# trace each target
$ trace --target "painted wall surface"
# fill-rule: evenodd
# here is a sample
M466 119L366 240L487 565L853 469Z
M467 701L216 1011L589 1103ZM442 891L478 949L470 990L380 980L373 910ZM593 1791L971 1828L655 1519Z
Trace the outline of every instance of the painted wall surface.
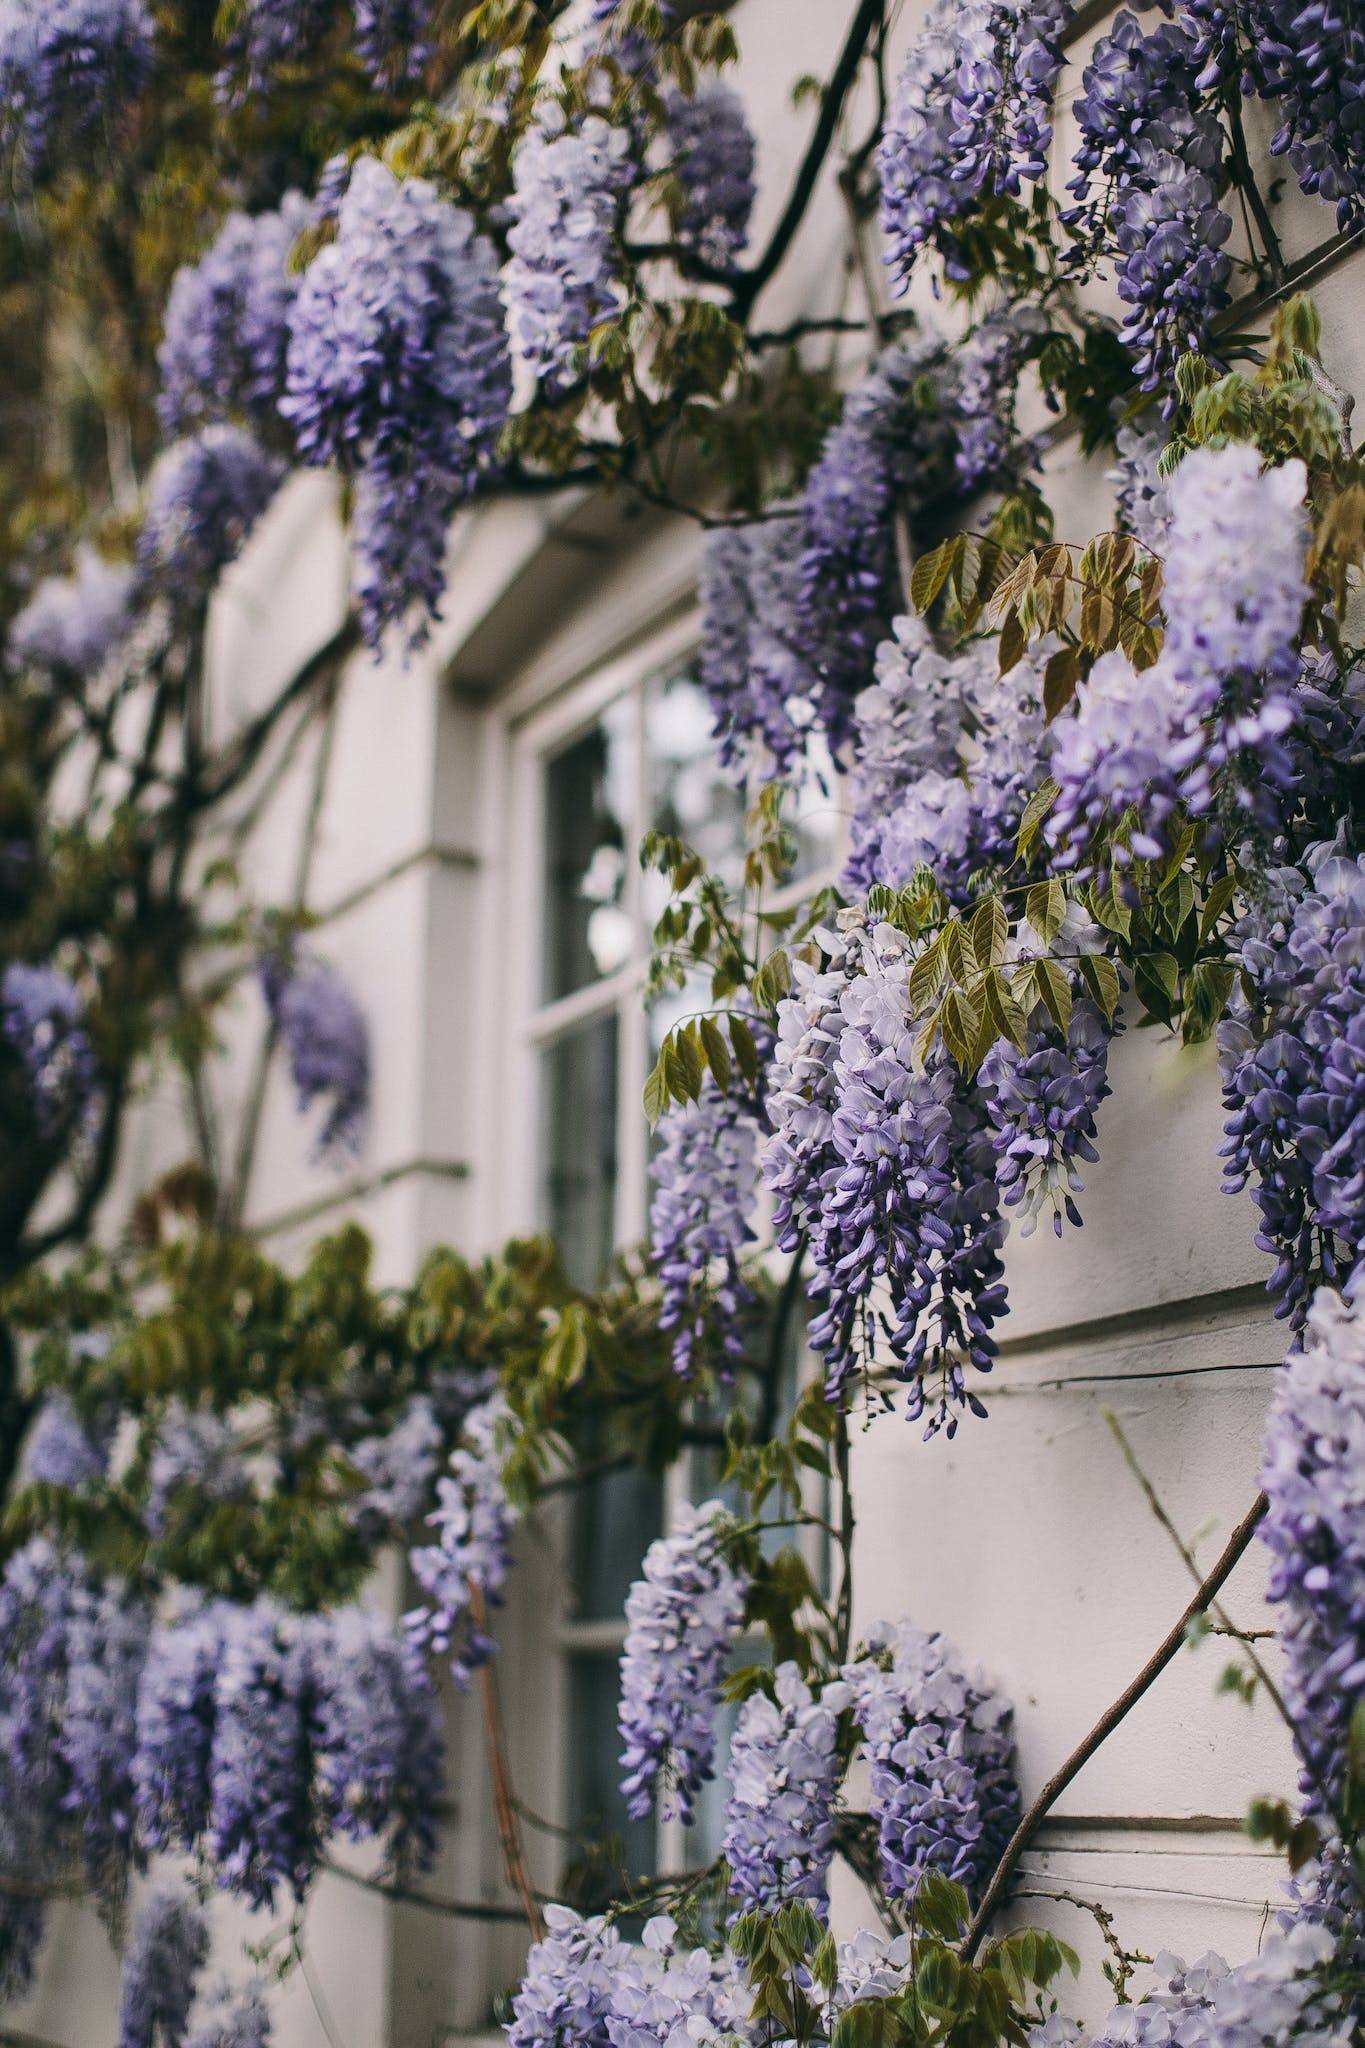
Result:
M362 995L373 1038L375 1101L358 1161L338 1179L313 1163L283 1075L272 1074L251 1186L249 1220L282 1258L348 1216L372 1232L381 1278L404 1279L433 1242L480 1250L527 1224L524 1161L536 1138L519 1052L528 883L515 841L517 732L522 721L688 608L696 582L696 529L623 504L582 498L495 508L453 531L444 622L418 657L352 661L329 739L318 728L262 766L274 792L257 818L251 791L227 831L260 902L292 901L310 810L319 807L307 899L322 921L317 942ZM1263 1414L1283 1342L1265 1307L1249 1202L1218 1193L1219 1108L1214 1060L1152 1031L1130 1031L1118 1048L1080 1235L1009 1242L1007 1266L1013 1304L987 1420L930 1445L889 1417L856 1440L858 1622L909 1612L978 1658L1016 1702L1025 1795L1039 1786L1159 1641L1189 1595L1189 1576L1128 1470L1106 1416L1114 1411L1177 1527L1207 1563L1253 1497ZM1240 1833L1248 1799L1291 1787L1288 1746L1274 1717L1215 1691L1227 1649L1216 1637L1182 1656L1070 1790L1027 1859L1020 1913L1047 1920L1093 1961L1101 1952L1094 1920L1060 1894L1102 1902L1128 1947L1245 1955L1254 1948L1279 1868ZM309 1982L294 1974L278 2003L280 2048L426 2048L488 2027L493 1996L514 1978L524 1946L517 1925L462 1921L385 1900L326 1874L310 1906ZM213 631L215 717L225 729L249 715L334 626L346 601L346 550L330 481L310 475L289 484L219 597ZM568 1768L562 1673L546 1626L564 1597L553 1517L525 1532L498 1663L514 1774L528 1805L560 1813ZM792 79L829 68L851 9L828 0L738 0L741 81L760 135L758 244L780 210L812 118L789 104ZM72 2048L110 2037L117 1966L94 1915L74 1905L58 1912L41 1981L14 2024ZM432 1893L506 1908L476 1715L452 1700L450 1807ZM1336 258L1330 213L1287 190L1275 206L1289 259L1309 266L1337 379L1365 392L1365 257ZM838 196L827 180L762 311L767 324L858 305ZM163 1083L135 1122L105 1215L114 1226L137 1188L187 1153L182 1104ZM1046 458L1059 535L1083 540L1109 523L1112 500L1102 472L1062 433ZM246 1099L263 1024L257 991L243 985L228 1025L223 1092L229 1133ZM1226 1603L1240 1627L1265 1626L1259 1559L1250 1555L1232 1580ZM224 1909L220 1955L267 1930ZM393 1614L404 1600L397 1561L372 1593ZM894 47L903 51L925 9L920 0L899 10ZM1063 154L1080 64L1067 71L1059 127ZM532 1835L539 1882L554 1883L554 1852ZM851 1884L836 1901L845 1928L860 1910ZM916 286L923 312L951 327L953 317Z

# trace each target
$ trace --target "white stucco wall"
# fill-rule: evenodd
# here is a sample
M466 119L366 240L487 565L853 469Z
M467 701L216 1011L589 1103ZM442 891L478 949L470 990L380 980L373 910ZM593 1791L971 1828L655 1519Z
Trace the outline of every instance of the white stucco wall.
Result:
M978 1657L1016 1701L1025 1795L1042 1782L1169 1627L1190 1591L1184 1570L1125 1468L1104 1411L1116 1411L1175 1521L1209 1561L1252 1497L1263 1412L1283 1342L1265 1307L1248 1203L1218 1193L1218 1099L1213 1059L1145 1030L1120 1044L1080 1235L1009 1244L1012 1304L987 1420L930 1446L892 1417L857 1438L858 1621L910 1612ZM403 1279L433 1242L480 1251L527 1224L525 1160L534 1137L514 1014L527 937L510 865L517 721L628 649L690 601L699 550L692 527L582 499L508 506L461 524L452 537L450 599L432 645L409 663L351 661L332 743L309 900L324 921L319 943L364 996L374 1045L375 1101L359 1160L339 1181L314 1166L281 1075L272 1080L251 1189L249 1219L285 1258L348 1214L372 1231L380 1276ZM1063 1800L1025 1864L1029 1892L1077 1891L1110 1907L1129 1947L1249 1953L1280 1872L1240 1831L1248 1799L1292 1782L1284 1737L1262 1702L1252 1712L1215 1690L1227 1647L1214 1639L1180 1658ZM281 2048L422 2048L486 2024L492 1994L515 1974L523 1938L385 1902L324 1876L310 1908L310 1957L326 2018L296 1975L278 2006ZM331 485L310 476L291 482L220 599L215 626L215 714L225 724L248 714L341 614L347 566ZM560 1596L553 1528L527 1532L499 1663L514 1772L531 1807L560 1811L567 1759L560 1669L545 1626ZM743 85L759 127L762 191L756 241L778 212L811 117L788 103L792 78L827 68L851 9L821 0L739 0ZM14 2025L70 2048L110 2036L117 1964L92 1913L60 1908L40 1980ZM474 1714L453 1706L450 1817L431 1891L506 1904ZM834 307L846 289L841 208L826 188L761 310L767 324ZM292 762L242 858L262 903L289 898L319 739L315 733ZM154 1173L185 1154L179 1101L162 1083L131 1133L108 1218ZM1316 281L1334 374L1365 390L1360 256ZM1064 439L1048 460L1059 533L1083 540L1109 521L1103 477ZM262 1023L254 989L243 988L228 1028L222 1093L231 1132ZM1292 260L1332 242L1330 214L1288 193L1279 208ZM1093 1962L1100 1952L1093 1922L1071 1905L1029 1897L1019 1910L1049 1920ZM1264 1625L1255 1555L1234 1576L1226 1601L1241 1626ZM392 1611L402 1600L395 1569L374 1592ZM902 48L924 8L915 0L896 25ZM224 1960L246 1918L223 1911ZM540 1881L553 1882L553 1862L533 1836ZM849 1885L838 1901L846 1925L859 1909ZM1104 1989L1090 1970L1092 2011Z

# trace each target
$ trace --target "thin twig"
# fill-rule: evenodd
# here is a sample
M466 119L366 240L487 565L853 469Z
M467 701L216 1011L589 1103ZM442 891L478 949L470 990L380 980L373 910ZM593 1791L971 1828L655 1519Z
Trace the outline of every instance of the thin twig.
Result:
M534 1939L539 1942L544 1936L544 1924L530 1880L506 1752L495 1672L490 1661L485 1661L477 1673L485 1735L485 1742L497 1829L507 1880L521 1901L521 1909ZM487 1609L482 1590L471 1580L469 1584L470 1612L473 1625L481 1635L487 1632Z
M468 1901L408 1886L400 1881L367 1875L324 1857L320 1866L327 1873L345 1882L392 1902L408 1905L445 1917L491 1923L522 1923L523 1907L483 1901Z
M1191 1623L1206 1612L1244 1554L1268 1508L1268 1498L1261 1492L1175 1624L1132 1680L1043 1787L1017 1827L983 1895L964 1942L963 1955L969 1961L977 1949L1023 1853L1059 1797L1186 1644Z

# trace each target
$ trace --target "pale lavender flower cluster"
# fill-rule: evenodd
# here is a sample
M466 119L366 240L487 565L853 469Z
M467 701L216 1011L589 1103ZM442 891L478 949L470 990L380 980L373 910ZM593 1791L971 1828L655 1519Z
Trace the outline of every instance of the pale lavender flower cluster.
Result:
M206 2012L189 2037L187 2048L268 2048L272 2033L272 2024L263 1986L256 1982L240 1993L226 1984L209 2001Z
M1240 965L1249 995L1239 990L1218 1034L1225 1112L1225 1189L1239 1193L1250 1181L1260 1216L1256 1242L1277 1260L1267 1287L1277 1299L1277 1313L1301 1321L1314 1269L1333 1282L1352 1269L1365 1247L1365 859L1350 860L1327 844L1309 851L1306 877L1294 869L1268 875L1266 901L1251 912L1242 925Z
M912 1013L908 989L910 942L890 924L867 929L849 914L843 935L819 934L834 964L826 975L797 963L792 994L778 1006L778 1048L770 1080L769 1111L774 1133L764 1156L765 1180L777 1199L774 1220L785 1250L807 1237L812 1264L810 1341L825 1359L828 1396L838 1398L856 1374L869 1372L884 1348L908 1388L907 1416L918 1421L928 1410L927 1436L944 1426L954 1435L961 1410L984 1415L982 1400L967 1384L966 1367L989 1372L997 1349L991 1328L1007 1305L1000 1254L1004 1233L990 1132L977 1093L940 1049L923 1062L916 1048L923 1022Z
M85 1008L75 987L65 975L53 967L11 962L0 976L0 1011L4 1035L24 1071L34 1120L46 1135L54 1135L81 1115L89 1105L96 1087L97 1069L95 1055L85 1025Z
M1030 2048L1175 2048L1282 2048L1291 2041L1298 2048L1347 2048L1353 2033L1340 1993L1330 1987L1331 1937L1321 1929L1302 1921L1286 1931L1271 1934L1253 1959L1232 1969L1212 1951L1190 1965L1166 1951L1156 1957L1158 1981L1140 2001L1116 2006L1098 2029L1082 2030L1059 2014L1029 2032Z
M318 1152L324 1156L356 1151L369 1098L370 1064L368 1032L364 1016L342 977L324 962L307 956L284 958L272 953L260 960L258 971L270 1018L284 1048L301 1112L309 1112L318 1101L327 1107L318 1138Z
M151 1532L161 1534L178 1500L197 1509L204 1504L247 1500L251 1491L249 1475L239 1451L237 1433L229 1421L211 1409L189 1408L177 1401L171 1403L159 1426L148 1462L147 1499L143 1515Z
M1118 531L1132 535L1143 547L1160 556L1165 554L1170 513L1168 488L1157 467L1169 437L1160 425L1138 422L1120 423L1116 435L1116 462L1107 479L1115 488Z
M298 193L287 194L278 211L257 215L231 213L203 257L177 271L167 302L163 338L157 356L162 388L157 405L163 429L173 436L212 422L239 415L264 434L276 425L284 382L289 313L300 282L289 270L290 251L311 216L310 203Z
M103 135L110 120L139 98L152 69L154 25L144 0L0 0L0 131L9 146L20 148L35 176L50 171L74 144L83 152Z
M1267 1424L1260 1483L1271 1505L1258 1533L1273 1555L1267 1597L1284 1606L1281 1633L1287 1665L1285 1694L1301 1758L1300 1785L1306 1808L1335 1832L1347 1805L1352 1716L1365 1696L1365 1504L1359 1478L1365 1467L1365 1265L1359 1266L1340 1293L1322 1286L1312 1299L1301 1347L1290 1352L1279 1377Z
M732 270L745 247L754 199L755 144L741 96L722 82L702 82L692 95L673 90L665 97L665 128L669 151L669 169L680 185L683 199L675 228L680 246L718 270Z
M1244 0L1248 58L1242 87L1270 100L1282 118L1270 145L1273 154L1286 154L1303 190L1334 206L1339 231L1355 232L1365 220L1365 85L1365 30L1344 0Z
M654 1188L650 1210L651 1254L662 1288L659 1328L671 1334L674 1368L685 1377L710 1364L725 1378L743 1352L742 1320L756 1298L740 1264L745 1247L755 1241L760 1127L756 1104L730 1089L721 1089L708 1074L697 1102L671 1106L659 1123L659 1147L650 1168Z
M206 1833L211 1805L211 1761L215 1727L215 1693L225 1613L217 1604L190 1606L154 1630L140 1682L137 1709L138 1745L133 1768L141 1831L152 1848L191 1847Z
M816 717L834 750L849 736L853 699L869 680L877 645L885 637L893 611L897 572L893 511L913 522L926 503L950 489L956 449L950 370L941 341L924 339L893 344L845 402L841 418L830 431L805 484L801 511L802 531L794 638L819 678Z
M393 91L419 80L431 56L434 0L354 0L356 50L375 83Z
M91 548L79 548L71 575L45 578L11 624L8 651L11 667L43 672L71 687L92 680L128 633L134 576L127 565L107 562Z
M891 1898L913 1897L927 1871L938 1870L978 1899L1020 1818L1021 1804L1014 1768L1012 1708L978 1671L966 1669L951 1643L903 1622L893 1631L878 1631L883 1654L864 1659L845 1670L870 1767L871 1802L877 1821L883 1881Z
M271 1600L261 1600L248 1607L221 1608L219 1658L213 1697L214 1726L209 1768L208 1846L223 1885L239 1891L255 1906L270 1905L282 1883L301 1895L313 1873L318 1845L311 1795L308 1742L312 1673L306 1625Z
M219 85L225 90L261 95L269 92L281 68L305 65L315 54L327 32L335 13L335 0L247 0L234 14L233 25L225 46L225 64Z
M804 653L798 607L799 528L795 515L779 513L746 526L716 528L706 536L700 590L703 617L700 676L712 710L722 763L747 769L754 749L767 756L778 775L786 773L804 750L815 719L819 680Z
M158 457L148 481L143 519L137 542L137 559L142 578L178 610L201 602L223 569L235 558L276 493L284 467L243 428L218 422L172 444Z
M1091 1000L1076 999L1065 1035L1050 1019L1032 1021L1023 1050L1007 1038L996 1043L983 1064L981 1078L997 1159L997 1172L1003 1205L1023 1218L1021 1235L1031 1235L1043 1213L1050 1213L1054 1235L1063 1235L1063 1216L1078 1228L1083 1221L1075 1200L1084 1187L1076 1162L1097 1160L1096 1112L1109 1093L1108 1060L1113 1031Z
M1228 303L1230 218L1217 203L1222 183L1222 136L1216 113L1205 107L1200 93L1200 39L1189 22L1164 20L1147 32L1124 10L1097 45L1085 72L1075 112L1081 136L1071 187L1075 204L1064 217L1079 233L1084 254L1108 247L1114 257L1119 295L1129 307L1122 331L1144 391L1163 385L1182 352L1205 347L1214 316Z
M493 467L512 394L494 251L466 211L448 204L425 179L401 180L368 156L357 162L339 206L335 239L313 260L292 303L282 414L292 427L300 456L314 465L335 462L358 478L354 523L361 621L372 644L417 606L434 615L444 589L446 532L451 519Z
M1125 866L1131 857L1158 858L1163 848L1161 833L1178 800L1179 786L1171 750L1180 715L1180 695L1167 667L1160 663L1141 672L1118 650L1101 657L1087 678L1077 685L1074 715L1056 722L1051 772L1060 790L1043 828L1059 869L1075 867L1082 876L1091 871L1093 842L1132 812L1134 819L1122 840L1111 841L1107 853L1116 864Z
M960 233L970 217L992 201L1020 196L1024 182L1037 182L1045 173L1051 138L1052 103L1063 60L1061 37L1072 12L1071 0L971 0L964 6L938 0L914 43L894 90L879 153L882 226L889 262L898 278L906 280L922 248L930 245L942 255L949 277L969 275Z
M464 1440L451 1455L448 1474L437 1482L437 1508L426 1518L437 1533L436 1543L414 1547L409 1554L410 1567L429 1604L405 1617L412 1639L424 1650L449 1658L456 1683L466 1686L473 1671L490 1657L494 1646L476 1609L475 1594L485 1613L499 1604L511 1565L510 1541L517 1517L503 1486L500 1438L509 1416L505 1401L497 1395L474 1410L465 1423Z
M118 2021L118 2048L183 2048L198 1977L209 1955L209 1934L204 1912L195 1896L180 1885L164 1884L151 1891L138 1911L122 1967Z
M366 1483L348 1504L349 1517L372 1538L411 1523L430 1498L444 1436L430 1397L416 1395L407 1403L389 1432L366 1436L349 1447L346 1456Z
M553 1905L546 1909L546 1935L531 1950L506 2031L509 2048L599 2048L682 2048L683 2042L713 2048L726 2041L750 2042L752 1994L737 1958L727 1949L714 1956L701 1947L689 1949L679 1944L677 1924L663 1915L646 1922L639 1945L630 1944L603 1918L585 1919L567 1907Z
M67 1394L59 1390L46 1396L34 1419L25 1442L20 1469L20 1483L56 1486L72 1490L103 1478L107 1467L111 1431L108 1426L85 1424Z
M681 1509L674 1531L652 1543L644 1559L643 1577L632 1586L626 1605L627 1634L622 1658L619 1718L624 1792L632 1818L647 1817L662 1791L666 1818L676 1810L686 1824L691 1820L700 1788L714 1775L716 1709L731 1643L743 1615L747 1586L724 1556L725 1518L720 1502Z
M637 174L629 131L594 113L571 126L559 106L550 104L527 134L516 153L508 246L512 254L505 270L503 289L515 348L551 396L561 395L582 376L582 355L594 327L616 316L622 301L617 239L620 216Z
M953 410L957 441L954 464L958 486L964 494L974 493L1002 475L1013 456L1014 406L1020 372L1030 352L1046 332L1046 318L1038 308L1019 302L990 315L973 328L954 352L955 385Z
M384 1836L392 1858L424 1868L432 1862L437 1847L436 1816L443 1777L441 1707L415 1647L357 1608L343 1611L315 1631L311 1739L316 1767L320 1825L356 1840Z
M756 1691L744 1705L734 1734L726 1774L730 1785L723 1848L729 1867L729 1889L737 1912L772 1912L791 1899L807 1899L823 1920L828 1914L827 1878L835 1847L833 1804L840 1768L838 1745L839 1716L852 1697L848 1686L835 1682L814 1695L794 1663L783 1663L774 1673L774 1695Z

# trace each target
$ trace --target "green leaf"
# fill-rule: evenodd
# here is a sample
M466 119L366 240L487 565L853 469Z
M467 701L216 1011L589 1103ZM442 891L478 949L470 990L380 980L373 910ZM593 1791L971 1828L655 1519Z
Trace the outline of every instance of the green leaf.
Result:
M732 1046L742 1074L751 1088L757 1086L760 1068L757 1046L751 1029L745 1018L736 1011L730 1011L728 1017L728 1025Z
M932 939L914 962L908 978L908 992L912 1011L917 1013L925 1008L937 993L946 978L947 966L940 934Z
M1103 955L1081 954L1079 963L1081 974L1092 997L1103 1012L1107 1022L1112 1023L1121 995L1121 983L1118 971L1113 962Z
M1104 887L1093 883L1088 893L1089 904L1093 915L1103 927L1126 939L1130 936L1132 928L1132 912L1119 890L1116 874L1111 870Z
M1049 776L1030 797L1021 819L1017 840L1017 852L1020 858L1026 858L1038 834L1060 791L1060 785Z
M1207 941L1230 904L1236 889L1235 879L1230 875L1223 875L1216 880L1209 889L1201 914L1199 931L1201 941Z
M983 1008L998 1036L1006 1037L1021 1051L1026 1050L1028 1034L1026 1015L1010 988L1003 971L997 967L982 977L979 987Z
M643 1108L651 1130L656 1127L669 1102L670 1094L665 1077L662 1053L651 1071L644 1086L643 1097Z
M911 601L917 613L924 615L939 595L965 546L965 535L957 534L921 556L912 569L910 584Z
M1041 956L1033 964L1042 1002L1060 1031L1065 1035L1069 1026L1072 1008L1072 989L1070 977L1062 965L1050 956Z
M1025 899L1025 914L1028 922L1045 942L1049 943L1061 929L1065 918L1066 900L1062 884L1055 876L1045 881L1034 884L1028 889Z
M944 999L939 1014L939 1026L947 1049L964 1073L972 1067L979 1027L979 1016L962 988L950 988Z
M977 967L983 970L997 965L1003 957L1008 938L1008 917L1003 903L999 897L992 894L984 899L973 913L967 927L968 944Z
M711 1073L718 1087L723 1091L727 1089L731 1070L730 1054L724 1038L714 1019L708 1016L700 1021L700 1036L703 1053Z

